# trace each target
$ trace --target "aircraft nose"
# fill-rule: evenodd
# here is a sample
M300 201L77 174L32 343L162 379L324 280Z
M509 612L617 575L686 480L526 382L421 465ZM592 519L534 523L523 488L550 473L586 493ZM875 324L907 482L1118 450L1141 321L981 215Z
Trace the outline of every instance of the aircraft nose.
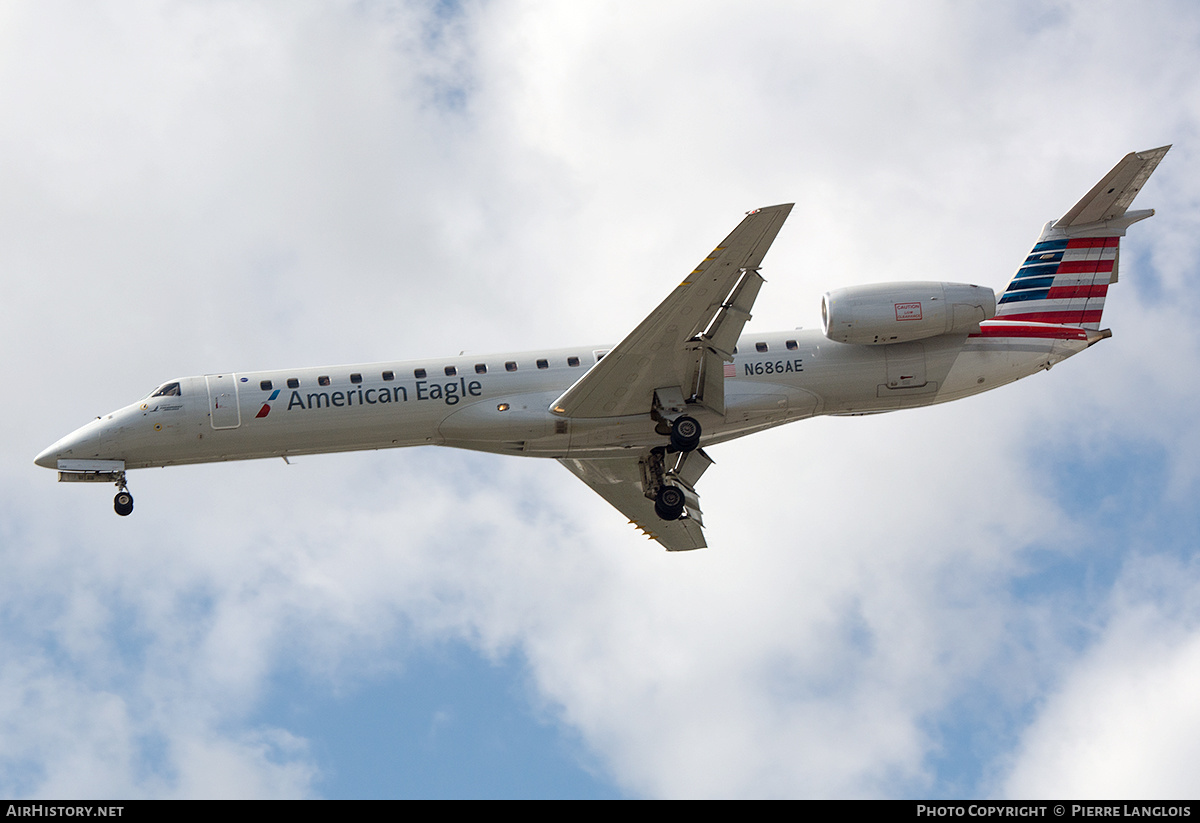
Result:
M57 444L49 447L38 454L34 461L36 465L47 468L54 469L57 465Z
M59 458L77 458L86 459L98 456L101 443L100 432L97 426L97 420L62 438L36 456L34 461L36 465L47 468L56 469Z

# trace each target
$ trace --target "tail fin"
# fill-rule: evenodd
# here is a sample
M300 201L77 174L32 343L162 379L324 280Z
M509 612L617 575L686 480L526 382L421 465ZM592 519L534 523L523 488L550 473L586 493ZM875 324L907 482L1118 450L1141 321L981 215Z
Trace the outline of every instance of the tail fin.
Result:
M1117 281L1119 241L1129 226L1154 214L1153 209L1127 212L1134 198L1171 146L1165 146L1152 150L1128 154L1086 195L1060 219L1046 224L1038 241L998 301L996 319L1051 323L1098 329L1108 286Z

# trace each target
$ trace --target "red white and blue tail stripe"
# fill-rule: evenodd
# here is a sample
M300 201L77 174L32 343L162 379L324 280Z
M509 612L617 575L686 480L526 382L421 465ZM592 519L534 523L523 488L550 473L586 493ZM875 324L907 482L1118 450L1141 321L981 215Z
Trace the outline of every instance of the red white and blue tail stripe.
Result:
M1016 321L1061 324L1098 329L1109 284L1116 282L1117 264L1120 236L1087 237L1046 239L1054 224L1050 224L998 301L996 318Z

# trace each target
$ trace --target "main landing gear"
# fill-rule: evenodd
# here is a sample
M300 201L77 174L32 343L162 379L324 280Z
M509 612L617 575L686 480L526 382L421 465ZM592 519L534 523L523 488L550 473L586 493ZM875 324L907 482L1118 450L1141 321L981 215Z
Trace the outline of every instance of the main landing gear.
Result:
M124 517L129 515L133 512L134 502L132 496L127 489L124 472L120 472L116 483L118 491L114 498L114 511L119 515Z
M646 497L654 501L654 512L663 521L674 521L686 517L698 519L700 512L694 486L699 477L712 461L699 447L701 436L701 425L694 417L681 415L671 420L667 430L665 424L660 432L669 435L669 445L654 448L641 464L643 484Z
M668 521L678 520L682 515L685 507L685 496L683 490L673 485L663 485L659 490L655 499L655 511L660 519Z
M680 452L690 452L698 447L701 437L701 427L699 422L690 416L685 415L677 418L671 423L670 438L672 450Z

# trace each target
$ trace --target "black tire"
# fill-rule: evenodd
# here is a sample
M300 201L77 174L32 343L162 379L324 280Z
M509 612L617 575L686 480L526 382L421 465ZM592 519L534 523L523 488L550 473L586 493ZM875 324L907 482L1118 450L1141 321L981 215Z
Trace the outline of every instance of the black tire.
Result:
M663 486L657 494L655 504L655 511L659 518L668 521L678 520L683 514L685 499L683 491L675 486Z
M685 415L678 418L672 423L670 436L672 447L678 451L689 452L695 449L699 444L702 432L700 423L693 418Z
M117 493L114 499L114 509L117 514L121 516L128 516L133 510L133 496L126 491L122 491Z

